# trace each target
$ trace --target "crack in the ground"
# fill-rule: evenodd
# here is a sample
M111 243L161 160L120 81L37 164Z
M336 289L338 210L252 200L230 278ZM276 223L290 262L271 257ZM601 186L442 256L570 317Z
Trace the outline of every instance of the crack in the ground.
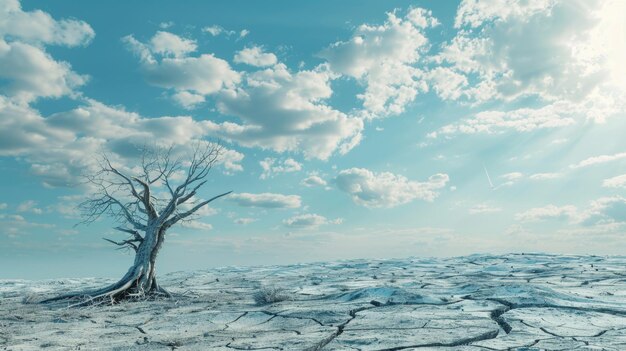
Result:
M225 328L224 326L223 331L226 331L230 326L230 324L237 322L237 321L245 316L250 312L246 311L244 312L234 320L230 322L226 323L225 324Z
M350 318L345 322L337 326L337 330L332 334L328 337L323 340L319 343L305 350L306 351L319 351L323 349L327 345L343 333L345 328L350 322L356 318L356 313L366 310L377 308L385 305L380 306L370 306L362 307L355 309L349 311Z
M233 342L229 342L229 343L225 345L225 347L236 350L283 350L282 348L269 346L265 347L257 347L259 348L251 347L240 347L231 345L232 343Z
M339 325L335 332L317 344L305 350L306 351L319 351L343 333L347 325L357 317L357 313L378 308L402 305L408 306L411 305L434 305L438 306L455 304L463 300L461 300L442 304L422 303L399 303L389 302L385 304L372 304L372 306L367 306L354 309L349 311L350 318L345 322ZM436 343L419 345L405 346L378 350L381 351L389 351L400 350L409 348L430 347L451 347L465 345L473 342L486 340L495 338L499 334L499 330L493 330L474 337L462 339L448 343ZM380 329L402 330L411 329L418 329L425 328L430 321L426 321L420 328L377 328ZM509 325L507 323L503 321L505 325ZM362 329L353 329L357 331ZM368 330L376 330L374 328ZM510 326L508 326L509 330L510 332Z
M505 306L506 307L496 309L491 311L489 315L490 318L498 324L500 328L504 330L506 334L510 333L512 329L511 325L502 317L502 315L510 310L510 308Z
M306 317L289 315L285 315L278 313L262 310L264 311L258 311L258 312L266 314L272 316L272 317L260 324L263 324L268 322L277 317L288 318L304 320L310 320L320 325L321 326L325 326L324 324L317 319L313 317Z
M499 334L499 330L492 330L476 336L472 337L464 338L449 342L439 342L423 344L419 344L395 347L376 350L377 351L393 351L414 348L439 347L452 347L468 345L474 342L482 341L496 338Z

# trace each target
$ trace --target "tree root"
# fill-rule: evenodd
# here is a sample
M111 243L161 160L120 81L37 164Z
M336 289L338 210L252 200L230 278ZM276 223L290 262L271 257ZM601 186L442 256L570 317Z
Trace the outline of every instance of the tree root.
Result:
M141 283L143 278L141 268L135 272L131 269L121 280L113 284L103 288L89 291L74 292L43 300L38 303L49 304L63 302L71 302L68 307L80 307L107 304L112 305L124 300L144 300L156 297L162 297L171 298L172 294L158 284L153 277L151 286L149 290L143 289Z

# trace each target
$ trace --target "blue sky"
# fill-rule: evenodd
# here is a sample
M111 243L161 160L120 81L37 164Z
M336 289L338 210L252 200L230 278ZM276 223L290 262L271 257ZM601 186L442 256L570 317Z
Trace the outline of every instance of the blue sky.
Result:
M148 6L143 2L47 2L0 0L0 268L0 278L117 275L131 263L131 254L114 250L101 237L117 238L108 219L81 227L75 206L90 190L80 184L81 174L95 170L95 156L103 151L129 171L137 161L132 150L148 142L183 150L196 140L222 140L227 151L201 195L205 199L231 189L235 194L212 204L195 223L171 229L159 263L161 272L229 265L271 264L365 257L447 256L486 252L496 253L538 251L560 253L622 254L626 248L626 141L625 137L626 49L625 4L619 1L385 1L255 2L157 1Z

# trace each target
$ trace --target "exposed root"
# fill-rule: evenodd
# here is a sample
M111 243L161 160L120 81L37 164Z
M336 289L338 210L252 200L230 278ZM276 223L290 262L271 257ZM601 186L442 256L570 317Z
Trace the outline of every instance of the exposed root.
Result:
M62 295L41 301L40 304L48 304L66 301L70 303L67 307L81 307L107 304L112 305L124 300L143 300L155 297L164 297L171 298L173 295L156 283L156 279L152 279L152 283L149 289L144 289L142 283L146 279L142 274L143 270L141 268L135 271L132 269L119 281L104 288L88 291L75 292Z

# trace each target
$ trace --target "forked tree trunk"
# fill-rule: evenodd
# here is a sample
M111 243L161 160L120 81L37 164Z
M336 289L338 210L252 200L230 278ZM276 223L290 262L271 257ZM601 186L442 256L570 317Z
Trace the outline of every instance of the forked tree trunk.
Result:
M102 302L112 303L113 302L134 297L139 298L143 298L149 295L160 295L169 296L171 295L156 282L156 259L162 245L167 228L163 225L159 226L149 226L145 233L144 239L138 247L135 256L134 262L127 272L118 282L101 289L71 293L42 301L42 303L47 303L56 301L76 299L81 300L75 306L91 304Z
M221 147L208 144L204 149L197 145L191 158L184 181L174 188L170 182L172 176L182 170L182 161L171 159L171 148L165 151L155 153L144 150L141 168L143 172L140 176L128 176L114 167L105 155L101 162L101 171L86 179L98 189L94 197L85 201L81 204L86 223L91 223L106 213L126 223L114 229L131 235L130 239L119 242L104 238L108 241L119 246L132 248L136 253L133 264L120 281L101 289L67 294L42 301L44 303L65 300L78 300L75 306L106 302L111 303L124 299L135 298L140 299L150 295L171 295L156 282L156 260L164 239L166 231L181 220L187 220L197 211L216 199L228 195L231 191L214 196L207 200L195 202L199 189L207 182L206 177L220 154ZM172 197L160 206L156 205L162 200L153 196L151 186L158 182L166 187ZM132 200L128 201L119 199L115 193L125 190L130 193Z

